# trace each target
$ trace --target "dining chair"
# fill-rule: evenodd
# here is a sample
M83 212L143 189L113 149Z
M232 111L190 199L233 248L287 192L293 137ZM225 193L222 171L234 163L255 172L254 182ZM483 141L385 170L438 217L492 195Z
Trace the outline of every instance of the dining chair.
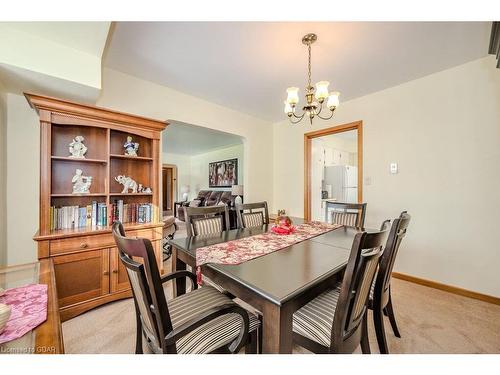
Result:
M388 316L391 326L396 337L400 338L401 336L397 326L394 312L392 304L391 289L391 277L393 268L398 251L402 241L406 234L411 218L411 216L404 210L398 218L393 221L388 237L383 255L382 255L376 277L372 284L368 306L369 309L373 310L373 317L378 346L381 354L387 354L389 353L384 326L384 315Z
M203 235L211 235L220 234L224 231L229 229L229 217L227 205L216 205L218 206L202 207L185 207L186 228L188 237ZM221 286L215 283L207 277L203 275L203 284L211 286L230 297L234 297Z
M119 251L119 256L126 269L132 290L136 313L136 354L143 354L142 338L144 334L152 353L181 354L216 353L237 353L245 344L245 352L257 353L257 331L260 325L258 318L215 289L208 286L197 288L195 275L187 270L160 275L151 243L147 238L126 237L121 222L115 222L112 227L113 236ZM192 291L167 301L164 290L164 283L180 278L188 278L192 284Z
M163 218L163 236L162 245L163 261L167 260L171 257L172 251L172 247L169 242L169 241L174 239L175 234L178 229L178 225L175 222L175 216L167 216Z
M339 224L343 225L347 227L351 227L358 228L363 230L364 226L366 211L367 203L354 203L332 202L326 202L325 217L325 222L329 222L330 217L332 224ZM330 211L329 208L334 209Z
M213 234L221 233L225 230L229 230L229 215L227 205L216 205L218 206L202 207L185 207L185 211L187 235L190 236Z
M371 286L377 269L379 259L383 252L383 245L387 235L387 231L382 231L373 233L361 232L355 236L342 282L337 284L331 289L324 292L298 310L293 315L293 339L295 343L315 353L352 353L360 344L363 353L369 355L370 351L367 328L367 303Z
M237 216L238 228L245 228L260 227L265 224L269 224L269 219L268 206L266 201L262 202L242 204L236 204L236 210Z

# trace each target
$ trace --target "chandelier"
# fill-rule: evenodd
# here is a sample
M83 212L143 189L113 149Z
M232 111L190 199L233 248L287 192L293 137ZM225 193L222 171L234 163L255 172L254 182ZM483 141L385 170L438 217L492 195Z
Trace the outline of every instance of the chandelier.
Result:
M298 87L291 87L286 90L288 95L284 103L285 104L284 111L292 124L298 123L306 116L308 117L311 124L315 116L325 120L332 118L333 114L339 103L339 92L328 92L329 81L321 81L315 84L316 88L311 85L311 46L317 39L317 35L312 33L305 35L302 39L302 43L308 47L308 84L306 88L306 104L304 105L302 114L296 114L296 107L299 101ZM325 100L327 100L326 105L330 113L323 117L321 114Z

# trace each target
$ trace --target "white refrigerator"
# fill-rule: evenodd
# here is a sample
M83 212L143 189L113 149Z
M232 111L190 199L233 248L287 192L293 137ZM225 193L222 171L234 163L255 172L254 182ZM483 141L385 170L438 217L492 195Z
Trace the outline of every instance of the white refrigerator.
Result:
M323 184L325 188L329 184L331 187L331 194L330 198L336 199L338 202L353 203L357 203L357 199L358 185L357 187L358 171L356 166L331 166L329 167L325 167Z

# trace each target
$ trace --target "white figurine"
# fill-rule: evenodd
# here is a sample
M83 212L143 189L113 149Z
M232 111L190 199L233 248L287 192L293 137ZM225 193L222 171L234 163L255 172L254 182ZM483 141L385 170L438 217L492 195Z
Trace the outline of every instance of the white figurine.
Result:
M123 147L125 148L125 155L130 156L138 156L137 153L139 147L139 143L136 143L132 142L132 138L131 136L127 136L127 140Z
M87 151L87 147L83 144L84 138L83 136L76 136L69 145L69 151L71 155L70 157L72 158L76 158L83 159L86 157L84 156Z
M143 192L146 193L152 193L152 189L149 187L147 187L143 189Z
M83 173L81 169L76 169L75 174L72 179L73 187L73 194L88 194L92 181L92 177L90 176L83 176L82 173Z
M125 175L120 175L114 178L119 183L123 185L123 189L121 193L128 193L131 188L132 192L133 193L137 193L138 185L136 181L134 181L131 177L123 176Z
M137 192L140 193L142 193L144 189L142 184L139 183L138 186Z

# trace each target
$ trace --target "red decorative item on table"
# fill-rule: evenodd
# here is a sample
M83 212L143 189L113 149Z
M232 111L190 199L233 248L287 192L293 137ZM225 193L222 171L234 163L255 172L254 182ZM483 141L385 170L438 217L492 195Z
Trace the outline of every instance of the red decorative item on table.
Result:
M295 231L295 227L293 226L292 221L289 216L279 216L275 219L275 223L271 230L273 233L283 235L287 235L292 233Z

